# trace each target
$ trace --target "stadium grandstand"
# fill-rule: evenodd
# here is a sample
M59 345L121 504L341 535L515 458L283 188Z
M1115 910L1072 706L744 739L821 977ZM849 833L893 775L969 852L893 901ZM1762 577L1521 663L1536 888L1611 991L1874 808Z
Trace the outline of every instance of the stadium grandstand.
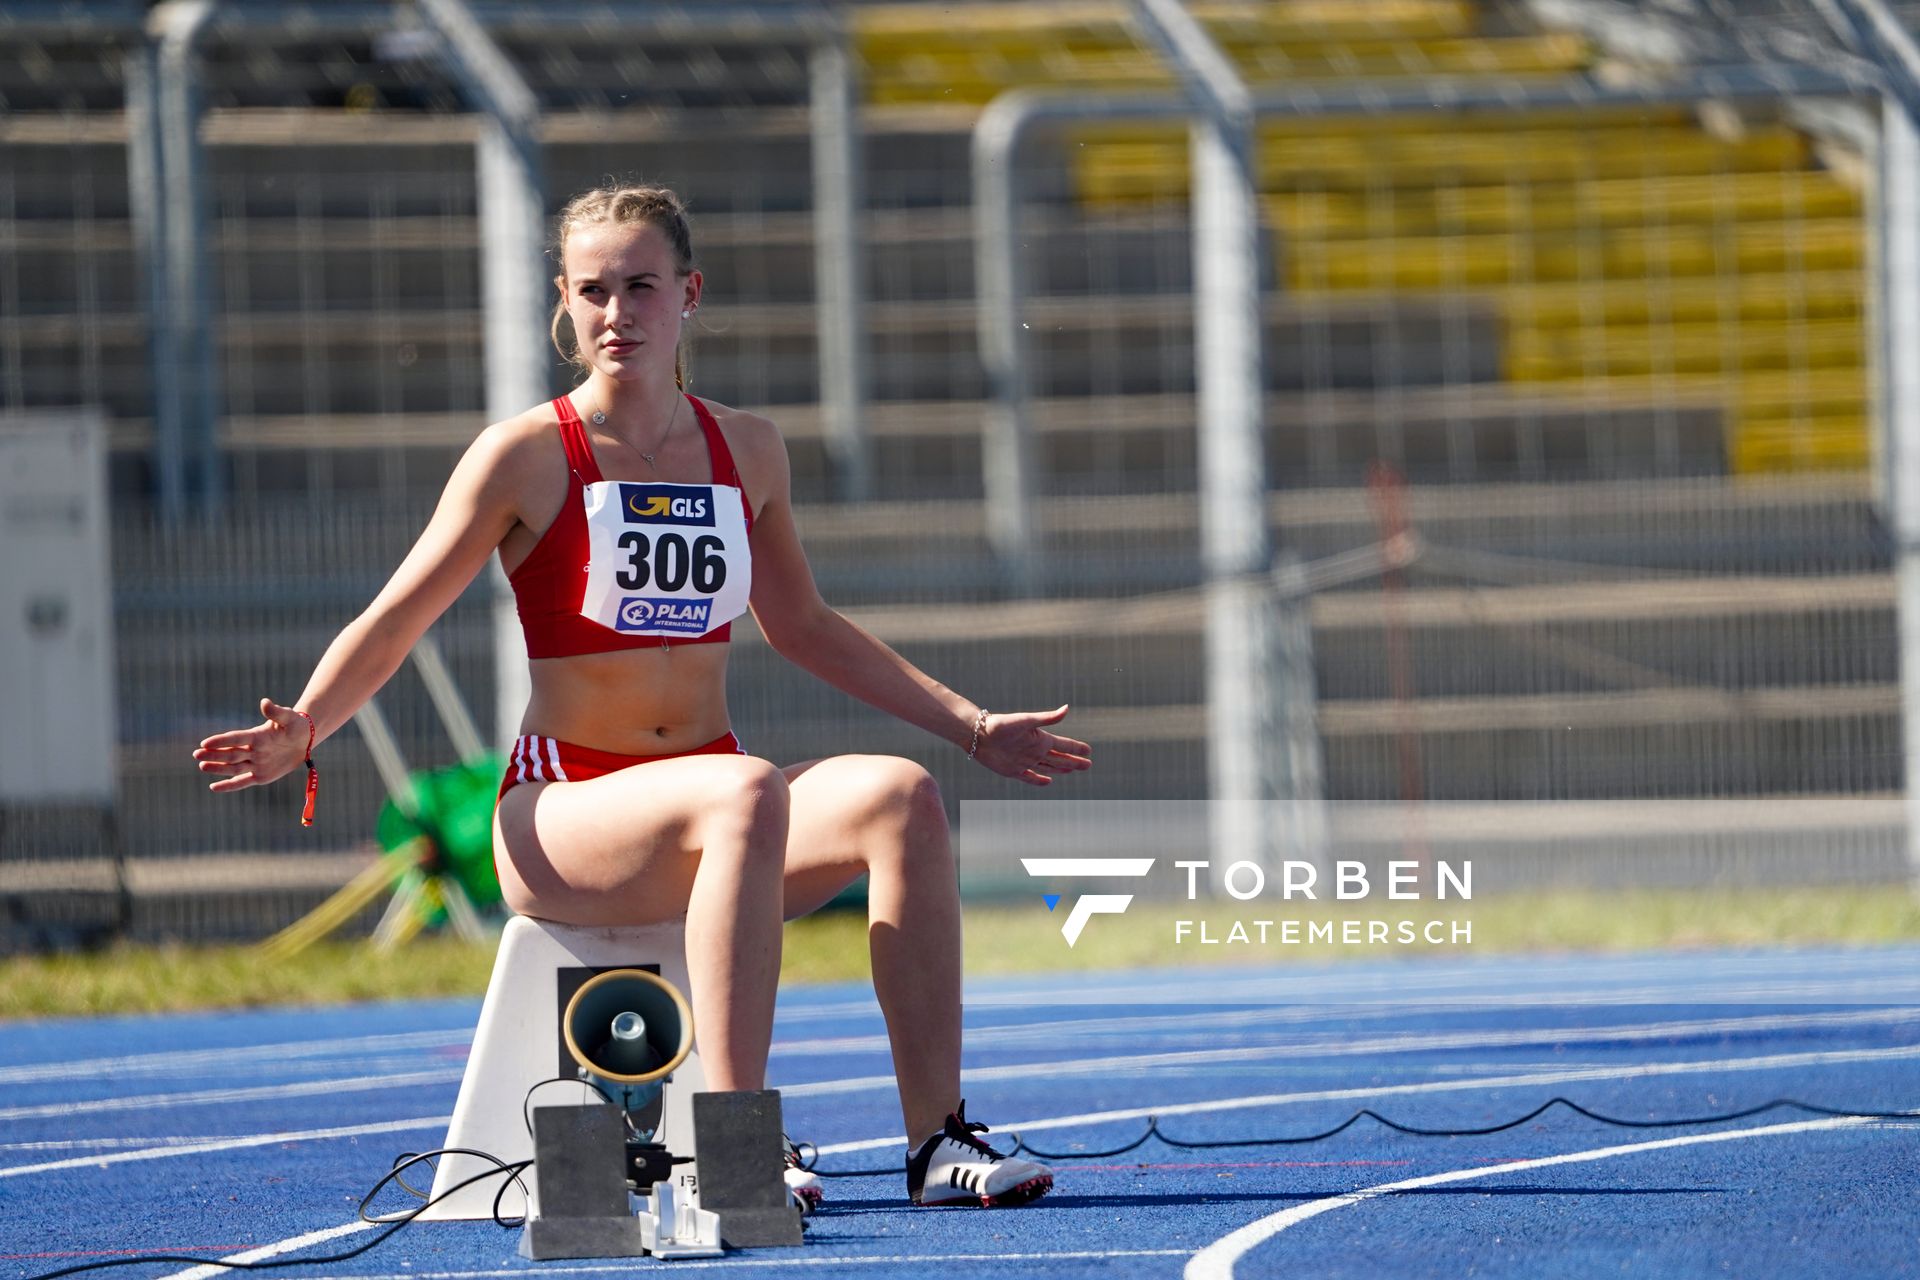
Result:
M1325 800L1637 802L1664 836L1702 823L1737 832L1795 823L1823 856L1769 862L1754 878L1885 878L1903 867L1901 724L1893 555L1875 499L1873 112L1857 98L1748 97L1568 108L1551 88L1686 84L1715 67L1847 58L1802 5L1584 0L1282 0L1191 6L1250 86L1305 92L1472 81L1501 88L1498 109L1268 114L1257 122L1257 190L1268 243L1263 414L1274 542L1309 561L1374 544L1384 526L1372 463L1405 476L1404 513L1428 550L1391 592L1359 579L1312 599L1313 687ZM1101 757L1082 798L1193 799L1207 792L1188 149L1184 125L1079 122L1044 130L1020 154L1022 283L1043 554L1032 591L1012 591L989 539L982 447L989 389L976 334L972 128L1010 90L1176 93L1180 80L1119 3L670 4L634 38L615 4L469 0L470 10L538 97L547 208L610 173L664 181L688 195L708 294L692 356L692 390L769 413L789 439L802 532L825 596L954 688L988 686L1006 703L1066 698ZM110 438L119 791L114 837L58 809L8 813L0 887L17 920L82 922L106 910L137 933L255 936L292 918L362 862L385 786L347 732L328 777L335 822L316 843L272 790L205 805L186 750L268 689L294 689L329 636L373 594L423 522L453 461L484 422L482 224L471 113L431 25L407 2L216 5L198 42L213 367L208 419L224 496L175 519L161 512L153 331L128 125L128 71L151 45L148 4L0 2L0 414L98 406ZM869 500L843 501L822 385L811 108L814 48L844 39L859 88ZM852 705L742 634L731 680L742 737L771 758L876 749L922 758L954 803L999 793L904 726ZM492 602L478 583L435 632L481 724L494 713ZM408 759L445 759L448 746L427 693L409 671L381 699ZM1602 884L1642 865L1609 853L1566 873ZM1669 872L1680 881L1729 873L1717 852Z

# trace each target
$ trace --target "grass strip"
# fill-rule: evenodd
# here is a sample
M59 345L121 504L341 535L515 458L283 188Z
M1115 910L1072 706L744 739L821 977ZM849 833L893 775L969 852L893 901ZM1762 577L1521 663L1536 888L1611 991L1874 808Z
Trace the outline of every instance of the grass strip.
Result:
M1195 966L1281 967L1291 963L1406 956L1887 945L1920 940L1920 899L1894 886L1818 889L1515 894L1466 903L1349 904L1367 909L1341 912L1336 904L1253 902L1239 905L1138 903L1122 916L1095 916L1072 949L1059 934L1067 903L1050 914L1042 903L971 905L966 911L966 972L977 975ZM248 946L118 945L98 952L0 957L0 1020L481 996L489 978L495 948L431 936L384 955L361 942L322 942L288 961L268 963ZM865 918L857 912L824 912L787 926L782 982L797 983L863 980L869 976ZM1297 920L1304 939L1307 921L1469 921L1471 944L1281 944L1279 923L1269 926L1267 946L1257 943L1256 919ZM1191 921L1184 944L1173 942L1179 920ZM1238 920L1250 941L1226 942ZM1209 936L1222 941L1199 942L1202 920Z

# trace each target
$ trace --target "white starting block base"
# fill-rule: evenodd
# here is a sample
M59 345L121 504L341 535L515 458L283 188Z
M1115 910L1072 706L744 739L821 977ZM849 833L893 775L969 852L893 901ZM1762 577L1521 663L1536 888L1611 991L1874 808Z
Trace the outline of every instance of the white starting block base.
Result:
M697 1203L678 1200L672 1188L655 1185L648 1194L645 1209L639 1213L640 1239L648 1253L660 1258L715 1257L724 1255L719 1215L698 1207Z
M555 997L560 969L650 967L685 994L692 994L685 961L685 923L613 928L566 925L517 916L505 926L447 1137L442 1145L486 1152L509 1164L532 1159L535 1147L522 1115L527 1093L536 1083L556 1076L561 1010ZM665 1087L661 1139L677 1156L695 1156L691 1095L706 1088L697 1050L678 1066ZM476 1182L425 1208L419 1220L489 1219L505 1174ZM474 1157L448 1155L439 1160L431 1194L437 1198L454 1185L493 1166ZM553 1084L539 1090L533 1107L604 1101L585 1084ZM503 1217L537 1208L536 1171L531 1166L519 1175L536 1202L525 1207L516 1188L499 1198ZM675 1168L674 1195L697 1205L697 1167L691 1163Z

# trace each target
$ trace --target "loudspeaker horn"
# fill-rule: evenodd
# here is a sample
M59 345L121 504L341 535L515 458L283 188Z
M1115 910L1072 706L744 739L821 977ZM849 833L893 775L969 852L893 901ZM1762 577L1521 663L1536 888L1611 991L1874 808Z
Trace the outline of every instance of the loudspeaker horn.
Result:
M583 984L564 1010L562 1029L566 1047L579 1066L581 1076L599 1086L627 1112L636 1112L659 1094L667 1078L687 1058L693 1047L693 1020L687 1000L674 985L645 970L617 969L596 975Z

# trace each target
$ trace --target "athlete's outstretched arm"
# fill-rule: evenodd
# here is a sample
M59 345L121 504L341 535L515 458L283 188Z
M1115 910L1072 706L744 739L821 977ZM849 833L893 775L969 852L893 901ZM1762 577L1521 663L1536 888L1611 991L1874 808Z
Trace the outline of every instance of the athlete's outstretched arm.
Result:
M392 676L417 641L475 577L517 518L516 488L510 459L521 433L506 423L484 430L457 465L425 530L375 600L334 639L320 660L299 699L288 706L261 699L262 723L209 736L192 754L202 773L219 776L208 789L223 793L272 782L302 763L308 745L308 723L294 709L312 716L315 743L333 734Z
M790 496L790 471L784 444L771 424L756 418L751 445L757 488L765 497L752 529L753 583L749 604L768 642L788 660L848 694L966 749L972 742L981 708L926 674L878 639L828 606L818 592L793 521ZM1050 711L995 713L985 719L974 757L995 772L1038 786L1049 785L1054 774L1082 771L1091 765L1091 746L1047 729L1066 717L1067 705Z

